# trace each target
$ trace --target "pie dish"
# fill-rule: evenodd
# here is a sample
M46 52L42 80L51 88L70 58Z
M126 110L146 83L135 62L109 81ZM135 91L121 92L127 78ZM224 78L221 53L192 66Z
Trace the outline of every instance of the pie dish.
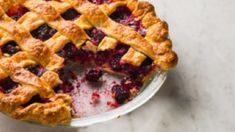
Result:
M151 79L156 71L167 71L176 66L178 58L176 54L172 49L172 43L168 36L168 28L167 23L158 18L154 12L154 8L150 3L134 0L14 0L1 0L0 3L0 96L0 110L16 119L23 120L32 121L48 125L68 124L73 117L83 117L78 111L84 107L77 107L76 103L78 99L73 96L74 91L81 91L82 87L86 90L93 84L97 86L106 84L108 88L105 92L114 99L111 101L105 101L110 108L115 108L133 99L139 92L141 87ZM95 105L99 102L101 97L100 93L96 91L92 91L91 96L91 106ZM120 76L120 81L114 81L110 82L111 78L108 74ZM86 69L82 73L72 69L78 65Z

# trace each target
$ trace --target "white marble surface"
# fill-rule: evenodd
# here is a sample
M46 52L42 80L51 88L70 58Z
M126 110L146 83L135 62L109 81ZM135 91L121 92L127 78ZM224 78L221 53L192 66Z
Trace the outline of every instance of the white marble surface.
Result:
M235 0L151 0L156 6L158 10L158 14L169 23L171 37L174 43L174 49L178 52L180 60L177 68L169 73L169 78L156 96L150 101L137 110L126 116L107 122L80 129L60 129L40 127L12 120L0 114L0 132L49 132L53 131L58 132L103 132L107 131L112 132L119 132L123 131L130 132L180 132L184 131L189 132L235 132L235 89L235 26Z

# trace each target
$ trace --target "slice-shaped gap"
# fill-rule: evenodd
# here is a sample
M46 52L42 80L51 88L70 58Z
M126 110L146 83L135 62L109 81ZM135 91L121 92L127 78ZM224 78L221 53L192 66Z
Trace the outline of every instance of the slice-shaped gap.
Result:
M21 4L13 4L15 5L11 6L7 12L7 15L16 21L22 17L23 15L29 11L26 7Z
M41 103L45 104L46 103L50 103L51 101L47 98L41 98L40 95L36 94L38 95L33 96L26 104L21 105L22 107L26 107L32 104L37 103Z
M57 31L57 30L52 28L46 24L44 24L40 26L36 29L32 31L31 30L31 34L34 38L39 39L43 41L45 41L52 37Z
M32 73L39 77L43 75L44 72L45 74L46 70L43 66L42 66L38 64L39 65L30 65L25 68L30 71Z
M86 30L86 32L90 38L90 40L93 44L98 45L106 35L103 31L99 30L100 29L92 28L94 29Z
M9 93L13 90L18 87L19 84L18 83L13 81L10 77L7 77L7 78L0 80L0 91L7 94L8 93Z
M115 49L110 50L106 51L100 51L91 58L92 62L89 61L85 64L81 64L80 61L69 61L65 65L65 67L58 72L62 83L53 90L58 93L67 93L71 95L73 99L73 116L87 116L110 110L110 109L115 108L129 101L138 94L141 89L143 85L143 79L146 75L146 71L150 70L153 64L152 59L148 58L143 62L141 66L137 67L133 66L130 64L124 64L120 63L121 57L129 50L129 46L122 44L118 44ZM121 69L112 69L117 67L115 66L110 68L115 71L121 73L126 73L121 75L123 76L113 77L116 75L110 74L102 69L102 64L110 64L118 56L117 66ZM89 53L81 47L76 53L81 52L82 56L76 58L89 56ZM99 64L96 63L90 64L99 60Z
M81 14L78 13L75 9L71 8L69 9L60 15L66 20L72 20L72 21L78 18Z
M146 30L139 19L135 16L131 14L133 13L131 11L128 7L124 6L121 6L117 8L110 16L111 19L117 22L130 27L134 29L138 32L143 36L146 36Z
M106 3L108 4L112 2L114 0L88 0L91 2L98 5Z
M9 41L9 42L5 44L2 46L1 47L2 52L7 54L12 55L22 50L20 48L15 41Z

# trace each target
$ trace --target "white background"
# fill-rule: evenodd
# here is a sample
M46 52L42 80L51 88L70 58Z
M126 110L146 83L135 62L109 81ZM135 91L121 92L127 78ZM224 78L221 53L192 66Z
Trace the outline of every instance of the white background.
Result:
M169 22L170 31L170 35L174 43L174 48L178 53L180 59L178 67L169 73L168 79L164 85L154 98L140 108L128 115L111 121L79 129L58 129L35 126L10 119L0 114L0 132L62 132L112 132L173 132L235 132L235 53L235 0L150 0L154 3L160 17Z

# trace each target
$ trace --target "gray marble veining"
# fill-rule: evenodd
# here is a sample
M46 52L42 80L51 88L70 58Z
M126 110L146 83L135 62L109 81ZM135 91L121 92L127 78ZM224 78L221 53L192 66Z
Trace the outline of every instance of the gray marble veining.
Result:
M149 0L156 5L158 15L169 23L170 35L174 43L174 48L178 53L180 59L178 67L169 73L167 81L158 93L149 102L130 114L111 121L79 129L58 129L36 126L10 119L0 114L0 132L49 132L53 131L60 132L105 132L103 131L118 132L124 131L131 132L180 132L184 131L189 132L231 132L235 131L235 98L235 20L235 0Z

